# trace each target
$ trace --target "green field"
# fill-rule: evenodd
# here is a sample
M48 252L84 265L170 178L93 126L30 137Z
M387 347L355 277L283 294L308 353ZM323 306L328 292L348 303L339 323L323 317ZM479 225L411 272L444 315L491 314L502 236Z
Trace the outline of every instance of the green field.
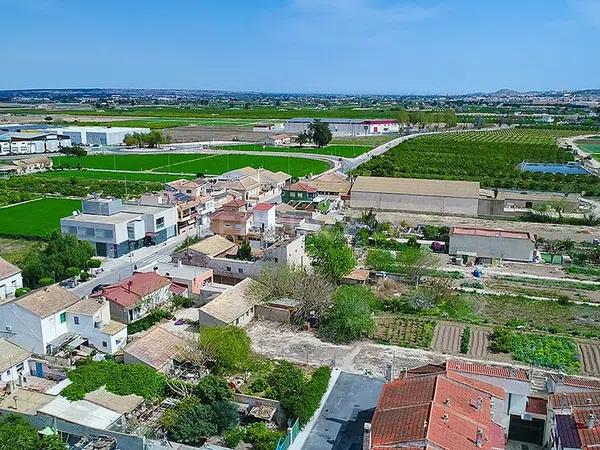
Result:
M350 137L334 137L331 142L331 144L354 145L364 145L373 147L379 145L383 144L392 140L396 138L400 137L400 134L387 134L385 135L362 136Z
M554 142L558 136L571 136L582 132L570 130L536 129L504 129L491 131L448 133L418 137L404 142L386 153L372 159L357 168L354 174L377 176L479 181L484 188L505 188L563 192L577 192L586 191L587 195L600 195L600 179L592 175L569 175L526 172L519 170L518 166L522 161L556 163L565 163L573 160L573 155L558 147Z
M164 183L183 178L195 178L189 175L165 174L157 174L149 172L129 172L84 170L70 169L72 170L58 170L36 174L35 177L58 178L73 178L84 179L107 180L143 181L158 182Z
M297 146L291 147L285 147L265 146L259 143L255 144L237 144L220 146L217 148L228 150L245 150L256 151L293 153L306 153L327 155L339 157L353 158L366 152L374 147L370 145L329 145L323 148L307 147L301 147Z
M233 118L217 119L208 118L200 119L191 118L187 119L176 118L172 119L166 118L146 118L144 119L108 120L104 121L74 121L56 122L57 124L62 123L77 126L96 126L119 127L129 127L144 128L159 129L190 126L207 126L230 127L250 127L257 121L253 119L237 119Z
M0 209L0 234L4 236L31 237L43 237L54 230L59 229L60 225L59 220L64 217L71 215L72 211L77 210L81 208L81 200L57 198L45 198L25 203Z
M79 159L74 157L57 157L53 158L55 168L63 167L76 168L80 163L82 168L111 170L111 177L117 176L116 171L140 171L163 172L173 175L184 173L192 175L200 174L217 175L227 171L247 166L260 167L274 171L284 171L296 177L301 177L314 173L321 173L329 168L329 164L323 161L304 158L277 156L264 156L237 154L227 155L186 154L134 154L130 155L89 155Z

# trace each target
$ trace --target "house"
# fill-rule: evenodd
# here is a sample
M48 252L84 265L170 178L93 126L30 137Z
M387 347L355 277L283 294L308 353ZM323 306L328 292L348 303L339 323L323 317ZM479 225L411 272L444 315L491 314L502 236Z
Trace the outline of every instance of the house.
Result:
M283 238L266 247L253 250L253 258L249 261L236 259L238 246L234 243L220 235L214 235L192 245L188 248L174 254L173 261L181 260L183 264L213 269L213 278L216 283L235 284L248 277L258 276L264 267L276 263L281 263L310 269L311 261L305 250L305 236L300 236L293 238Z
M215 211L214 200L210 194L204 194L198 197L193 197L187 194L180 193L176 193L167 190L157 193L150 193L142 194L137 202L141 205L152 206L175 206L177 211L177 234L190 233L196 233L198 225L205 225L209 223L209 215Z
M277 126L273 123L255 123L252 130L254 132L268 132L273 131L273 129Z
M264 201L280 194L282 189L291 179L291 175L281 171L275 172L262 168L256 169L252 167L244 167L223 173L215 185L212 192L216 189L221 189L230 186L234 192L238 192L240 188L236 188L235 185L226 184L223 181L229 182L237 180L250 178L259 184L260 188L258 194L252 193L244 200L249 200L254 203ZM235 196L242 196L240 193Z
M358 176L354 182L350 191L350 204L351 208L396 211L474 216L478 215L478 203L480 186L478 182L398 178Z
M211 221L211 231L216 234L220 235L235 243L242 241L247 240L254 222L253 221L253 214L246 212L228 210L224 208L224 209L215 213L210 217Z
M258 203L252 210L254 227L259 229L262 231L274 228L276 224L276 205L269 203Z
M165 190L170 193L178 193L185 194L193 198L200 197L207 193L208 183L206 182L201 182L184 179L180 179L178 180L172 181L165 184Z
M331 201L340 201L338 200L346 201L350 199L351 182L348 180L330 180L324 179L324 180L317 178L318 179L308 180L306 183L313 187L317 190L317 194Z
M129 202L123 202L119 199L90 198L82 201L82 213L77 212L73 215L60 220L62 234L71 234L92 244L98 256L117 258L126 254L133 250L147 246L161 244L177 234L177 210L175 206L169 205L152 206Z
M546 448L565 450L588 450L600 448L600 391L595 391L560 393L550 394L548 400L548 427L545 437Z
M16 290L23 287L23 283L21 270L16 266L10 263L1 257L0 258L0 300L15 296Z
M234 192L237 197L241 197L245 201L249 201L252 199L258 199L260 192L260 183L252 177L248 176L229 180L219 181L216 182L213 187L215 189L223 189Z
M255 310L255 306L260 302L256 294L252 291L252 287L256 282L250 278L246 278L235 285L229 288L205 305L199 308L199 326L232 325L243 327L249 323L254 318Z
M82 345L91 346L104 353L115 353L125 344L127 332L125 327L110 320L108 305L89 299L80 300L78 296L56 285L51 285L31 292L23 296L0 304L0 326L2 337L38 355L54 354L65 347L77 348Z
M117 283L104 287L92 296L107 300L110 304L110 315L113 320L126 324L140 319L146 316L153 309L169 301L172 295L170 289L172 282L169 278L158 274L154 272L135 272L131 276L123 279Z
M473 256L482 261L507 260L530 262L534 260L535 252L535 239L533 235L526 231L511 231L499 229L460 227L454 227L450 229L449 238L449 254L460 256L464 255Z
M299 203L307 202L309 203L314 201L318 194L317 189L306 181L298 181L298 182L288 185L283 188L282 195L282 203L294 202Z
M400 124L394 119L356 119L334 118L320 118L319 121L327 124L333 136L355 136L379 134L392 133L396 133L400 131ZM308 131L309 125L317 120L313 118L294 118L287 120L284 124L284 128L286 132L293 134L299 134Z
M52 168L53 164L52 160L50 158L43 156L34 156L32 157L15 160L14 159L10 165L2 166L4 167L3 171L6 172L18 175L22 175L43 172Z
M160 326L156 325L140 337L135 339L123 349L124 360L125 364L143 364L163 373L167 373L171 370L178 355L186 345L186 341L182 338Z
M550 202L558 201L565 206L564 213L576 213L581 212L580 201L581 195L577 193L570 193L566 195L563 193L522 191L506 190L491 190L481 189L478 205L478 215L483 216L515 216L522 215L536 208L546 205Z
M289 144L290 144L291 140L290 136L286 134L276 134L272 135L268 135L264 142L266 145L277 146L283 146Z
M430 365L404 372L401 377L385 384L370 424L365 424L363 449L380 450L395 448L461 450L499 450L505 448L505 430L497 420L496 413L504 401L504 391L499 387L461 375L442 366Z
M71 141L69 137L61 133L50 130L45 131L35 130L25 130L21 131L13 131L5 133L0 133L0 155L25 154L30 154L52 152L58 152L63 147L67 147L71 146Z
M20 381L20 378L25 377L29 375L29 361L32 356L31 352L3 338L0 341L0 383L9 383L15 381Z
M79 301L66 309L67 326L71 332L84 336L88 340L88 345L105 353L113 354L122 349L125 345L127 341L127 328L125 324L112 320L109 302L95 298L86 298Z
M174 283L186 287L188 294L195 295L200 295L204 286L213 282L213 273L212 269L194 266L184 265L182 264L181 260L174 262L160 262L155 265L155 271L159 274L170 279Z

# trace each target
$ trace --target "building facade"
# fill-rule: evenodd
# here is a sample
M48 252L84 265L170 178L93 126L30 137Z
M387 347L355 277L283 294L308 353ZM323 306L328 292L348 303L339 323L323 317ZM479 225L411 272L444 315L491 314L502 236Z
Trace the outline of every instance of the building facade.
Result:
M462 255L473 256L479 259L490 260L508 260L530 262L534 260L535 252L535 239L531 233L527 232L480 228L454 227L450 229L449 246L449 254L454 255Z

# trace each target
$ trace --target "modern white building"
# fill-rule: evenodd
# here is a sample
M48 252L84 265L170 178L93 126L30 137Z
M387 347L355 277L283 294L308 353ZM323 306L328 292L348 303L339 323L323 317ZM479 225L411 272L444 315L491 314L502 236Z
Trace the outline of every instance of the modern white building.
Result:
M126 343L127 331L125 326L111 321L108 306L92 300L82 300L74 294L56 285L51 285L31 292L21 297L0 303L0 336L36 354L53 354L65 345L78 346L87 344L105 353L113 353L118 350Z
M16 290L23 287L23 283L21 270L16 266L12 264L0 257L0 300L12 297L15 295Z
M354 119L332 118L323 118L318 120L328 125L330 130L334 136L356 136L377 134L396 133L400 132L400 124L394 119ZM284 128L286 133L297 134L307 131L310 124L315 122L315 118L293 118L285 121Z
M70 137L56 131L28 131L0 133L0 155L12 155L31 154L51 152L59 152L61 148L71 146L71 141Z
M112 127L92 126L81 127L73 126L74 127L56 128L51 128L44 131L59 133L69 137L73 145L107 146L105 145L122 145L127 134L140 133L148 133L150 130L146 128Z
M146 246L159 244L176 235L177 223L177 208L173 205L150 206L129 202L124 203L119 199L108 199L94 198L82 201L82 213L76 212L71 216L61 219L61 229L64 234L72 234L83 240L89 241L94 247L98 256L104 256L116 258L128 253L133 250Z

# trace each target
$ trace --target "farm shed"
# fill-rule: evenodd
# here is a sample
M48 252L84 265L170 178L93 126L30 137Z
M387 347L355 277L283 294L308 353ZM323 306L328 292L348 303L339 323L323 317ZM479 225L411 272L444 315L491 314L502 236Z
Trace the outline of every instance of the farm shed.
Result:
M256 282L250 278L245 278L244 280L226 290L214 299L199 309L199 323L200 327L207 325L214 326L236 325L242 327L246 325L254 318L255 312L255 306L259 303L259 299L252 291L252 285Z
M476 216L478 211L478 203L480 186L478 182L399 178L373 177L359 176L353 184L350 194L350 207L357 208L396 211L407 211L414 212Z
M498 229L454 227L450 230L449 247L449 254L453 255L462 254L473 254L478 258L509 260L530 262L534 260L535 244L535 239L531 233L518 231L510 231Z

